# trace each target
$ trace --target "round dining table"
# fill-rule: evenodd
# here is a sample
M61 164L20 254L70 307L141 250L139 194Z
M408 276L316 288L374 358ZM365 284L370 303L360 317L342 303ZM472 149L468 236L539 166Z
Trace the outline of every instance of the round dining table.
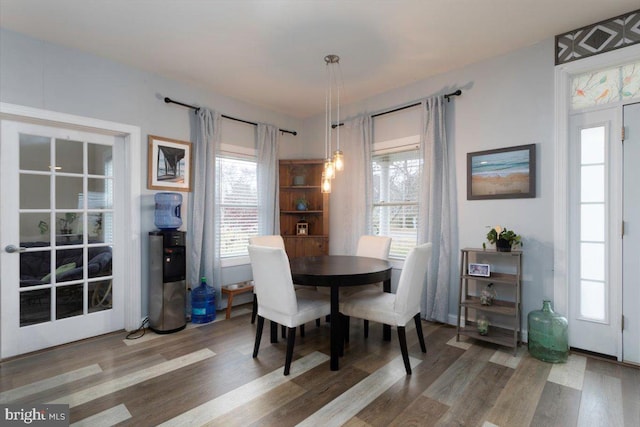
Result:
M384 292L391 292L391 265L389 261L373 258L356 256L334 255L323 256L299 257L290 259L292 277L294 284L315 286L330 287L331 314L330 329L330 366L332 371L339 370L339 359L343 342L341 323L339 319L339 299L340 289L345 287L372 284L382 282ZM383 326L383 336L385 340L390 340L390 328L387 324Z

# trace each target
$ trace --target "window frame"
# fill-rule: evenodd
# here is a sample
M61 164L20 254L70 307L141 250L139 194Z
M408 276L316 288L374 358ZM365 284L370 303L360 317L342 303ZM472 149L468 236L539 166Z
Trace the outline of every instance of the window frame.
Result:
M419 169L422 174L422 162L419 155L420 151L421 139L420 135L413 135L411 136L378 142L373 144L371 156L371 162L373 167L374 157L389 154L394 154L413 151L417 153L416 159L420 162ZM372 184L371 205L371 213L373 218L375 209L380 207L399 206L415 206L418 213L419 211L419 187L416 191L416 197L415 202L402 201L377 203L373 201L373 186ZM406 256L402 257L394 256L390 254L389 258L394 268L402 268ZM416 224L415 232L416 238L416 247L418 240L419 225ZM373 228L369 231L373 234ZM371 225L373 227L373 220Z
M254 162L256 166L256 196L258 191L257 184L257 171L258 165L257 150L235 145L221 143L220 150L216 157L216 163L220 159L231 159L245 161ZM248 254L223 256L222 252L222 248L220 248L220 264L222 268L245 265L251 264ZM257 221L259 219L259 203L256 197ZM222 209L222 204L219 199L216 201L217 209ZM221 220L218 225L218 232L221 237ZM221 182L217 181L216 185L219 186ZM221 194L218 189L219 198Z

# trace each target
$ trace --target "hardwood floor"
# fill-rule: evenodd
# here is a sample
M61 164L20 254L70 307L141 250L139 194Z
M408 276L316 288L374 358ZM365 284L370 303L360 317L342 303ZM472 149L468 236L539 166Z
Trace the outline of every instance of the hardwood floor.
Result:
M232 318L166 335L147 334L138 340L125 340L125 332L111 334L0 362L0 404L69 403L71 425L185 426L189 425L236 426L502 426L640 426L640 370L576 354L571 355L568 363L555 365L542 362L529 356L524 345L514 358L512 350L470 340L456 343L454 327L423 322L428 354L420 352L415 330L406 331L414 375L406 376L394 330L391 342L382 342L380 325L372 324L369 338L364 341L361 321L351 321L351 335L337 373L329 370L329 326L308 324L305 338L297 337L290 377L283 376L286 341L269 344L269 328L265 328L258 359L252 359L255 325L250 325L250 307L234 308ZM225 319L222 310L217 319Z

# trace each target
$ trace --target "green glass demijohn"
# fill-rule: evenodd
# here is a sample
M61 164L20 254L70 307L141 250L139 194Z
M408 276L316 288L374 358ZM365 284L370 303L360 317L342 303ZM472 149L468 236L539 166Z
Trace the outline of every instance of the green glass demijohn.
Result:
M528 315L528 349L531 355L545 362L558 363L562 363L566 362L569 354L568 337L568 322L566 318L554 312L551 307L551 301L544 299L542 309L531 311Z

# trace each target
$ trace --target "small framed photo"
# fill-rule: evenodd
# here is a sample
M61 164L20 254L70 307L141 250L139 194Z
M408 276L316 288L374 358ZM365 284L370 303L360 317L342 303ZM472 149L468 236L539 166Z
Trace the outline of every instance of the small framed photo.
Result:
M296 223L296 235L300 236L304 236L308 235L308 223L303 221Z
M191 143L162 137L153 135L148 135L148 189L191 192L191 155Z
M490 277L490 265L488 264L469 263L468 268L468 274L472 276Z

